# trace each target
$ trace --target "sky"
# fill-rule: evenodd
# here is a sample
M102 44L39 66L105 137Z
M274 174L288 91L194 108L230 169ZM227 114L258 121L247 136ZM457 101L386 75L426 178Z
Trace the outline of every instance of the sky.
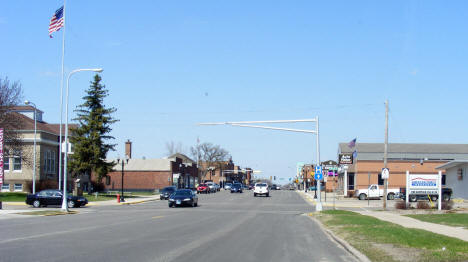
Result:
M306 119L319 117L320 139L320 160L337 160L338 143L357 138L357 142L384 142L385 120L385 100L389 100L389 143L468 143L467 101L468 55L468 23L466 17L467 1L243 1L118 1L67 0L66 7L65 49L65 77L72 69L103 67L102 80L109 92L105 106L118 108L113 117L121 120L112 127L117 151L109 153L109 159L124 155L124 142L129 138L133 143L133 158L159 158L167 156L166 142L182 143L187 154L197 140L217 144L228 150L237 165L261 171L257 176L262 177L276 176L282 182L295 175L297 162L314 163L317 158L314 134L224 126L198 126L202 122ZM48 37L48 25L53 14L64 2L56 0L33 1L2 0L0 6L0 77L21 82L25 99L32 101L44 112L43 119L51 124L60 122L60 89L63 29ZM69 118L73 118L75 106L80 105L94 75L89 72L79 72L70 79ZM307 129L315 129L314 122L274 126Z

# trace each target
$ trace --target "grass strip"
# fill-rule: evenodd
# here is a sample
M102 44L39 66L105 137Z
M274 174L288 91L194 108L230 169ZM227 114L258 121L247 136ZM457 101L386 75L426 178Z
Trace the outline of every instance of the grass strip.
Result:
M327 210L313 216L318 219L329 229L355 247L373 261L464 261L468 260L468 242L423 230L407 228L372 217L359 214L354 212L339 210Z
M17 192L1 192L0 195L0 201L5 202L25 202L27 193Z
M62 215L75 214L78 212L74 211L67 211L69 212L45 210L43 211L38 211L24 212L18 213L16 214L25 215L30 215L47 216L53 216Z
M406 215L409 217L423 221L428 222L458 227L463 227L468 230L468 213L449 213L447 214L426 214Z

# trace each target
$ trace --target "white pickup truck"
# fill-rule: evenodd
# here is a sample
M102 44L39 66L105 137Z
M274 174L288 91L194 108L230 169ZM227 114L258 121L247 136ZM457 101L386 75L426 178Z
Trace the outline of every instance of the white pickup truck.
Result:
M359 189L355 191L355 196L359 198L360 200L364 200L368 198L378 198L383 197L383 188L379 188L379 185L375 184L371 184L368 189ZM387 199L389 200L393 200L400 190L398 189L389 189L391 188L387 189Z

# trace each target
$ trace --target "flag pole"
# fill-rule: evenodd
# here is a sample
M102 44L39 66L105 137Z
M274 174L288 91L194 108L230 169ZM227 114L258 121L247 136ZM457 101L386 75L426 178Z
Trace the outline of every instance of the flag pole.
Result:
M62 47L62 56L61 75L60 96L60 117L59 138L59 175L58 179L59 189L60 191L62 188L62 134L63 112L63 94L64 72L64 65L65 47L65 43L66 19L66 0L64 0L63 11L63 26Z

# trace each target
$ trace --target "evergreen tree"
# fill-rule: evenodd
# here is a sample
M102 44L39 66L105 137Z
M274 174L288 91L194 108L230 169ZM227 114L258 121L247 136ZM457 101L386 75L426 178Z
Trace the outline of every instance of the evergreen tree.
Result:
M91 175L91 171L95 174L98 182L110 172L115 163L110 163L106 162L106 155L110 150L114 151L115 144L105 143L107 141L115 138L109 135L111 131L111 124L118 121L110 115L117 110L114 108L106 108L104 104L104 99L109 93L101 83L101 77L96 74L86 95L83 97L84 103L78 106L76 110L77 116L74 120L79 122L78 127L71 130L72 135L69 140L74 146L74 154L71 155L69 162L69 169L75 176L79 174Z

